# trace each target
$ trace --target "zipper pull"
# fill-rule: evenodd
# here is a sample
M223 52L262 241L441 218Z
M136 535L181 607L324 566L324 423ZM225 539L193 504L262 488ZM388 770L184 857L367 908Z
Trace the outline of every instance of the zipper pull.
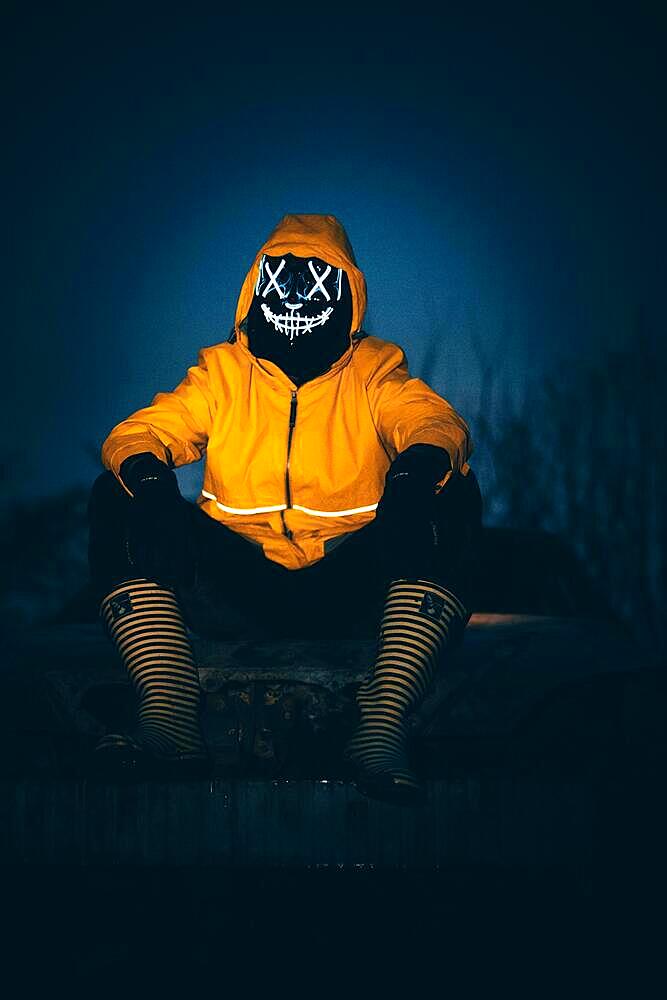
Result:
M289 428L293 429L295 425L297 408L297 393L294 389L291 393L290 415L289 420Z

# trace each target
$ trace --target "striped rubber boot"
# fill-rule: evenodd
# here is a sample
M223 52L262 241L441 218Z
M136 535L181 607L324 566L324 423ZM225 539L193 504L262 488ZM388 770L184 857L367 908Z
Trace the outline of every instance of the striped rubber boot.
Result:
M207 755L199 720L201 697L198 676L184 622L173 591L147 579L135 579L120 584L101 601L100 613L110 636L115 643L139 696L138 717L138 730L135 737L122 734L111 734L101 739L95 750L121 757L124 751L130 759L135 752L148 751L149 756L165 760L205 760Z
M401 802L417 802L425 797L424 787L410 767L407 750L409 716L426 696L444 649L460 637L469 617L465 608L452 592L427 580L410 581L399 579L389 585L381 626L378 654L373 668L358 690L357 703L360 710L360 721L343 754L354 765L357 789L367 796Z

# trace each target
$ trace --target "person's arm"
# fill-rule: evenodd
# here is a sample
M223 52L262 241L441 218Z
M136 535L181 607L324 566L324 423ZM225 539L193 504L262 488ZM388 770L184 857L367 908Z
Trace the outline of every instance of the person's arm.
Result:
M420 379L409 374L404 352L396 345L368 338L359 345L359 351L365 347L364 354L360 359L365 373L367 394L374 422L384 446L393 462L403 453L417 445L431 445L431 449L415 449L410 453L420 452L431 476L434 458L436 468L439 461L432 448L443 449L449 460L449 464L443 455L443 475L438 481L441 486L455 473L468 471L468 460L474 449L468 425L447 400L439 395Z
M115 426L103 443L101 456L104 466L112 471L130 495L133 491L129 482L125 482L120 468L132 469L136 463L126 461L134 456L151 454L169 469L200 460L207 444L215 411L215 402L211 388L209 367L210 351L206 349L200 352L197 366L190 367L185 378L173 391L157 393L151 404L137 411Z
M391 578L408 577L428 573L439 538L433 524L435 496L454 474L468 471L467 461L473 449L467 424L451 405L421 380L410 376L403 350L392 344L375 341L367 352L367 394L376 428L391 461L375 516L380 530L378 556Z

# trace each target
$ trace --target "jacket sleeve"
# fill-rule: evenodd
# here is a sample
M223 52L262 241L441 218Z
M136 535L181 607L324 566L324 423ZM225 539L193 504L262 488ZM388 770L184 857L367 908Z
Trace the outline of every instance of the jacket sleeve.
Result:
M449 454L453 472L467 473L469 469L468 460L474 449L468 425L450 404L420 379L410 376L404 352L396 345L385 342L380 349L374 351L366 372L366 388L374 422L384 446L393 461L397 454L414 444L430 444L445 449ZM451 471L442 482L448 481Z
M150 452L171 467L177 467L200 460L207 444L215 410L215 405L210 382L208 350L202 350L199 355L198 364L189 368L186 376L173 391L157 393L150 405L137 411L114 427L102 445L102 464L114 473L124 487L119 471L124 460L135 453Z

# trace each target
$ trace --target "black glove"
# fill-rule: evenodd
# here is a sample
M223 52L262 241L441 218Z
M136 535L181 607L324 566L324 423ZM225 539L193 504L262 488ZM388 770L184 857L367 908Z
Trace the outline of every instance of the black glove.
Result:
M133 495L127 529L128 553L133 565L139 574L168 586L191 583L194 573L194 555L191 542L191 524L192 506L180 493L175 473L152 453L142 453L128 457L120 466L120 477Z
M399 454L388 471L385 480L385 488L377 509L376 516L381 557L389 575L394 578L400 576L413 577L427 573L431 567L438 542L438 534L434 516L435 488L451 468L450 456L444 449L426 444L415 444Z

